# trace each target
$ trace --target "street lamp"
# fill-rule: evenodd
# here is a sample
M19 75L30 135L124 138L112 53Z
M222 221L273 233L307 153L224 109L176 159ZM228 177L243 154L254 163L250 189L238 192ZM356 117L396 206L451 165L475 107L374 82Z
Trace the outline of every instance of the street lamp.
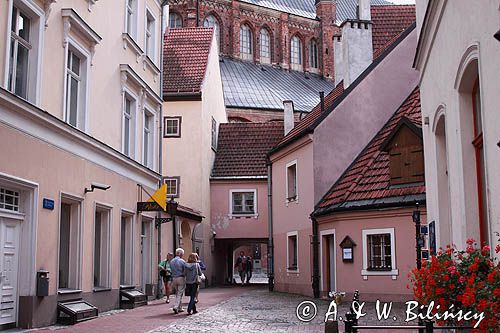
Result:
M169 214L172 220L173 230L173 251L174 255L177 248L177 228L176 224L175 217L177 214L178 204L174 199L174 197L171 197L169 201L167 201L167 211Z
M421 235L421 213L419 209L419 204L417 201L416 206L416 210L413 211L412 215L412 219L415 224L415 228L416 250L416 259L417 269L420 270L422 266L421 253L421 252L423 245L423 239ZM420 317L418 321L419 326L423 326L423 322L421 318ZM423 333L423 329L419 329L419 333ZM420 314L421 310L419 306L418 313Z

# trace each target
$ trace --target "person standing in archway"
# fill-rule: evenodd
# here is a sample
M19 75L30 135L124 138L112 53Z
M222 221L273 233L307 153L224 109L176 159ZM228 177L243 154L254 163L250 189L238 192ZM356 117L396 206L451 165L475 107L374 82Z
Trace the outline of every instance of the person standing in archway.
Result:
M253 264L252 257L248 256L247 258L246 265L246 283L249 284L250 284L250 280L252 276L253 266Z
M246 270L247 258L244 253L244 251L240 251L240 255L237 259L234 267L237 268L239 275L241 279L241 286L244 286L245 282Z

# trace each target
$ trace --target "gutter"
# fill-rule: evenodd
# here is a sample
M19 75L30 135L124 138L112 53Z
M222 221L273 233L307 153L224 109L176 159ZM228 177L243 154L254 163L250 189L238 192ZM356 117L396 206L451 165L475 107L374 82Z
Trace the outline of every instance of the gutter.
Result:
M274 291L274 253L273 230L273 221L272 198L272 163L268 156L266 159L267 172L268 202L268 285L269 291Z
M313 233L312 238L313 264L313 269L312 284L313 294L314 298L320 298L320 286L319 263L319 243L318 228L318 224L316 218L311 214L312 230Z
M200 101L202 97L202 95L201 91L199 92L164 92L163 95L163 101Z

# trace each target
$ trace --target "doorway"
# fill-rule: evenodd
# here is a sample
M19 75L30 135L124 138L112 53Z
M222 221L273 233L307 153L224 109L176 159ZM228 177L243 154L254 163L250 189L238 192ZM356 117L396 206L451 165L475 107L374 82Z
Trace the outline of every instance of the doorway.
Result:
M336 277L335 246L335 236L334 232L330 231L325 231L322 235L321 241L322 245L321 247L322 263L322 271L324 291L327 293L336 290Z
M145 292L146 290L145 285L151 283L152 261L152 220L143 218L141 225L141 243L140 247L141 253L141 289Z
M21 224L25 218L22 214L0 213L0 247L1 251L0 268L0 309L1 313L0 320L0 327L16 327L18 307L18 274L19 264L20 234Z

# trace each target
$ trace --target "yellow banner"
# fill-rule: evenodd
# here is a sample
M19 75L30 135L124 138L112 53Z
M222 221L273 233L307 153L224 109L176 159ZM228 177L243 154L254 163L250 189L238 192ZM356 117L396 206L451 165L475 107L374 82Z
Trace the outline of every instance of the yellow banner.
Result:
M163 210L166 211L167 201L167 184L165 184L159 188L147 201L148 202L155 202L162 207Z

